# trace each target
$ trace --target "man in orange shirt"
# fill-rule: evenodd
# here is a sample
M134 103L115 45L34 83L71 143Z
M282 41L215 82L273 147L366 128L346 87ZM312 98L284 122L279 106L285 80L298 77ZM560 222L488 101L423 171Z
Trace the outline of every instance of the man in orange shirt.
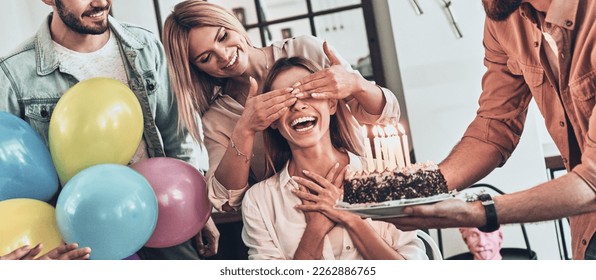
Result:
M482 80L483 91L479 101L480 106L476 117L452 152L439 166L447 181L449 189L462 189L481 179L506 162L518 143L523 129L529 102L533 97L544 117L547 128L558 148L568 172L566 175L523 191L497 197L493 200L489 195L480 196L480 201L467 203L459 200L450 200L436 204L412 207L404 210L410 217L391 219L400 229L458 227L479 227L483 231L497 230L499 224L544 221L570 216L573 253L574 259L596 259L596 115L594 111L596 100L596 29L594 25L596 18L596 1L586 0L482 0L487 16L484 29L485 64L487 71Z

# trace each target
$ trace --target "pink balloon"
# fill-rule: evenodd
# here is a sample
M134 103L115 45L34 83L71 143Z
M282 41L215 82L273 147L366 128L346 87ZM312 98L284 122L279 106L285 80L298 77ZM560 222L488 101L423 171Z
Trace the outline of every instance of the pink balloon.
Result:
M152 158L135 163L131 167L145 177L151 185L156 195L158 202L158 218L155 230L145 246L155 248L162 248L177 245L195 236L204 226L211 214L212 206L208 200L205 179L203 175L191 165L178 159L163 157Z

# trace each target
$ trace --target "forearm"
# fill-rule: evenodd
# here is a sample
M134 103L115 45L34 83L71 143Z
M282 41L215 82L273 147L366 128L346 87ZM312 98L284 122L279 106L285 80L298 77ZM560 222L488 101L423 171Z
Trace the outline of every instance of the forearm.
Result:
M252 159L255 134L242 129L238 124L231 135L231 141L228 143L227 148L214 174L218 181L229 190L236 190L241 189L247 185L250 168L250 160ZM231 145L233 141L234 147ZM230 176L231 173L235 176Z
M352 97L356 99L360 105L367 113L375 115L379 115L382 113L386 103L385 97L381 88L377 86L371 82L365 79L359 74L355 73L355 81L357 82L358 86L356 91L352 93Z
M555 180L549 181L524 191L514 193L507 195L494 198L499 224L531 222L549 220L596 211L596 193L578 176L572 172Z
M322 259L322 255L324 242L324 238L327 233L317 226L312 223L308 223L297 248L294 255L294 260L303 260Z
M455 146L447 158L438 165L446 180L450 190L457 189L462 189L467 187L483 178L495 169L502 161L502 157L498 150L491 145L473 138L465 137Z
M359 253L367 260L381 260L398 259L402 260L405 258L397 252L383 240L367 221L356 216L352 216L341 222L346 229Z

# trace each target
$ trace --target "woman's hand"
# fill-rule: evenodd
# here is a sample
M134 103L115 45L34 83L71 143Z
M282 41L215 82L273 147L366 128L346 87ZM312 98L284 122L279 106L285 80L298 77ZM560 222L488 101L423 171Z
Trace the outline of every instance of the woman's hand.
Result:
M55 248L47 253L36 259L39 260L84 260L89 259L90 254L91 250L87 247L83 248L78 248L78 243L73 243L69 244L64 244ZM19 248L4 256L0 256L0 260L31 260L35 258L43 249L43 245L41 243L32 248L28 245L23 246Z
M197 234L196 238L199 254L204 257L210 257L216 255L218 251L218 246L219 242L220 234L212 218L210 217L202 230Z
M338 199L342 196L343 190L341 190L340 186L344 178L347 168L344 168L331 180L328 175L326 178L312 172L304 171L304 174L311 180L298 177L295 178L296 181L309 191L294 190L294 192L299 198L309 203L304 203L295 207L307 213L310 212L318 212L323 214L335 223L345 223L347 219L355 218L359 218L358 216L348 212L339 210L335 208Z
M309 97L323 99L345 99L352 96L355 93L362 92L362 86L361 81L365 79L357 72L348 70L341 62L325 41L323 44L323 49L327 57L331 61L331 66L327 68L312 74L303 78L293 86L294 90L291 92L300 98L305 98Z
M91 251L90 247L78 248L78 243L72 243L59 246L38 258L40 260L85 260L89 259ZM40 252L41 250L42 244L39 244Z
M319 212L315 211L309 211L304 213L307 223L316 222L314 223L319 223L321 227L327 230L326 232L330 231L335 225L335 222L331 220L323 214ZM309 190L300 183L300 179L301 180L309 181L308 180L295 176L294 178L299 185L299 190L294 192L301 200L303 205L314 205L314 202L307 200L303 199L298 193L309 193ZM336 178L342 177L339 171L339 163L336 163L327 174L324 179L328 182L333 182L339 180Z
M238 122L238 126L250 129L251 132L256 133L264 130L268 127L275 121L297 100L291 92L292 88L284 88L275 90L261 94L257 94L257 84L254 78L250 77L250 87L245 106L245 108L240 120Z

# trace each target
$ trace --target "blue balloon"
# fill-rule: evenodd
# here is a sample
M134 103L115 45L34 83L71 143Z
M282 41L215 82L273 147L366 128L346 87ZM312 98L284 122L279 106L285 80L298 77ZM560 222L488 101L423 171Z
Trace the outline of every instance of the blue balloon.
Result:
M113 164L101 164L84 169L76 175L65 185L58 198L56 209L57 224L64 239L67 243L76 242L82 247L91 247L90 259L102 259L119 260L132 255L146 243L152 234L157 223L158 209L156 196L149 183L143 176L126 166Z
M7 112L0 112L0 201L15 198L27 198L45 201L49 201L56 193L59 185L57 173L53 163L48 149L42 139L32 127L23 120Z

